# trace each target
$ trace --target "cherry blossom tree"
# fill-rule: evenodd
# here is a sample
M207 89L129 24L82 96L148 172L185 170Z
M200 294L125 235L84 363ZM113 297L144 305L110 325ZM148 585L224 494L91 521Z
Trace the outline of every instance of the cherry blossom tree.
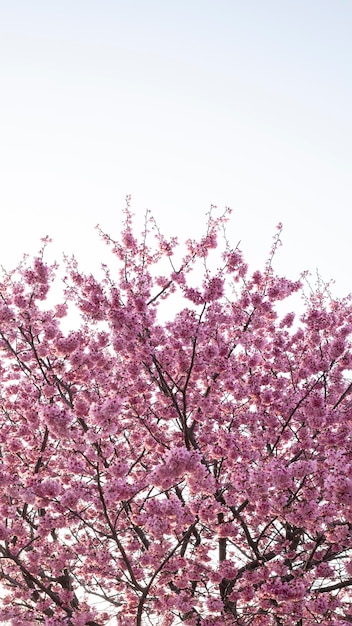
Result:
M0 287L0 397L1 417L0 440L0 557L1 595L0 622L14 625L79 626L135 625L246 626L341 626L352 623L352 385L348 378L351 368L352 301L334 299L318 289L306 298L303 316L282 312L282 301L302 289L301 284L275 275L271 258L280 242L280 228L264 270L250 273L238 248L231 249L224 230L227 215L216 218L210 214L205 235L200 241L187 241L181 253L176 240L163 237L148 217L142 237L135 237L129 206L117 242L101 232L112 252L112 261L99 279L81 272L75 259L66 259L65 294L61 304L47 305L57 267L45 262L46 240L37 259L24 261L15 271L4 273ZM62 324L73 305L80 314L80 327L67 333Z

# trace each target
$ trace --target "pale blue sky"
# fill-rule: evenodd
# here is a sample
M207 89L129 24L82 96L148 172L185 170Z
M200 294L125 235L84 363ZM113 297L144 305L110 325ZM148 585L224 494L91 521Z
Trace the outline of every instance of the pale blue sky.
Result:
M196 234L211 203L234 209L228 237L236 244L239 240L252 265L262 265L277 223L284 222L284 244L276 264L278 269L294 278L304 269L319 270L325 279L336 278L336 291L341 295L352 291L350 271L352 220L351 148L352 144L352 3L348 0L218 0L214 1L178 0L68 0L0 0L0 174L0 206L2 225L0 233L0 263L10 266L26 251L36 251L40 237L49 233L54 239L57 259L61 251L74 252L88 266L94 263L101 250L93 227L98 221L112 236L118 232L119 216L126 194L132 194L133 210L142 218L147 207L154 213L163 231L183 237Z

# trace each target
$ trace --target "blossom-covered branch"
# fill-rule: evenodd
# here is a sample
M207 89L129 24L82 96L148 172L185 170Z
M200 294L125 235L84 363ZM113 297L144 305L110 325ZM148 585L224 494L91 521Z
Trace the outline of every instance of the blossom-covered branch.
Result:
M76 259L65 259L65 300L50 308L46 302L58 268L45 263L46 241L34 262L27 259L14 271L3 276L0 286L0 511L0 573L1 583L0 620L18 626L130 626L186 624L190 626L341 626L352 623L352 423L351 368L352 300L335 300L321 290L311 293L299 320L291 312L279 315L278 303L303 289L300 283L275 275L273 259L280 244L281 224L263 271L250 272L237 245L232 249L226 237L219 243L229 212L218 218L209 213L205 236L198 241L188 240L181 250L175 237L167 241L148 214L140 240L134 233L132 215L128 204L120 237L115 240L99 231L111 249L113 262L100 279L80 271ZM61 322L68 314L68 303L80 312L79 330L64 332Z

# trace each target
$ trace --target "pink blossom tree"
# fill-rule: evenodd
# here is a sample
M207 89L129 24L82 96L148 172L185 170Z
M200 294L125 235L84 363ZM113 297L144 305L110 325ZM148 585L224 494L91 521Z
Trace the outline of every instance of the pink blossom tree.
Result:
M301 284L276 276L270 258L263 270L250 274L239 250L231 248L222 232L227 215L216 219L210 215L205 236L199 241L188 241L179 261L176 239L166 240L148 219L141 239L135 237L128 207L119 242L103 235L115 256L100 281L80 271L74 259L67 261L65 301L52 308L45 303L57 269L44 261L44 246L37 258L4 275L0 286L1 412L0 445L0 556L1 596L0 621L15 625L78 626L134 625L247 626L341 626L352 623L352 384L347 381L351 365L352 300L335 300L318 290L306 300L304 315L294 322L294 313L278 314L279 302L301 289ZM80 329L64 333L62 326L70 302L80 313ZM162 313L170 297L173 301L173 315ZM210 254L217 254L219 268L211 270ZM203 276L193 281L197 262L203 269ZM280 231L274 240L272 254L279 243Z

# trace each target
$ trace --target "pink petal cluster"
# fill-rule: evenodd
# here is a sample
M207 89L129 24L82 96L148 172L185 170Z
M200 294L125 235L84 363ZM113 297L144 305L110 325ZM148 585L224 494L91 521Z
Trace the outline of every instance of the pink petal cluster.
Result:
M82 273L75 259L65 260L65 299L51 308L48 297L58 268L44 262L47 239L34 262L27 259L13 272L3 274L0 284L0 621L15 626L143 626L149 624L203 626L346 626L352 622L352 299L335 300L320 288L310 295L300 319L280 303L302 289L300 283L275 275L271 261L280 243L280 224L264 269L250 274L239 249L218 248L218 233L223 231L227 216L209 218L205 236L199 241L189 240L180 255L176 238L164 238L149 215L141 239L133 231L131 211L127 205L122 233L117 241L100 231L115 258L111 270L104 266L103 279ZM81 323L77 331L65 332L62 325L71 306L77 309Z

